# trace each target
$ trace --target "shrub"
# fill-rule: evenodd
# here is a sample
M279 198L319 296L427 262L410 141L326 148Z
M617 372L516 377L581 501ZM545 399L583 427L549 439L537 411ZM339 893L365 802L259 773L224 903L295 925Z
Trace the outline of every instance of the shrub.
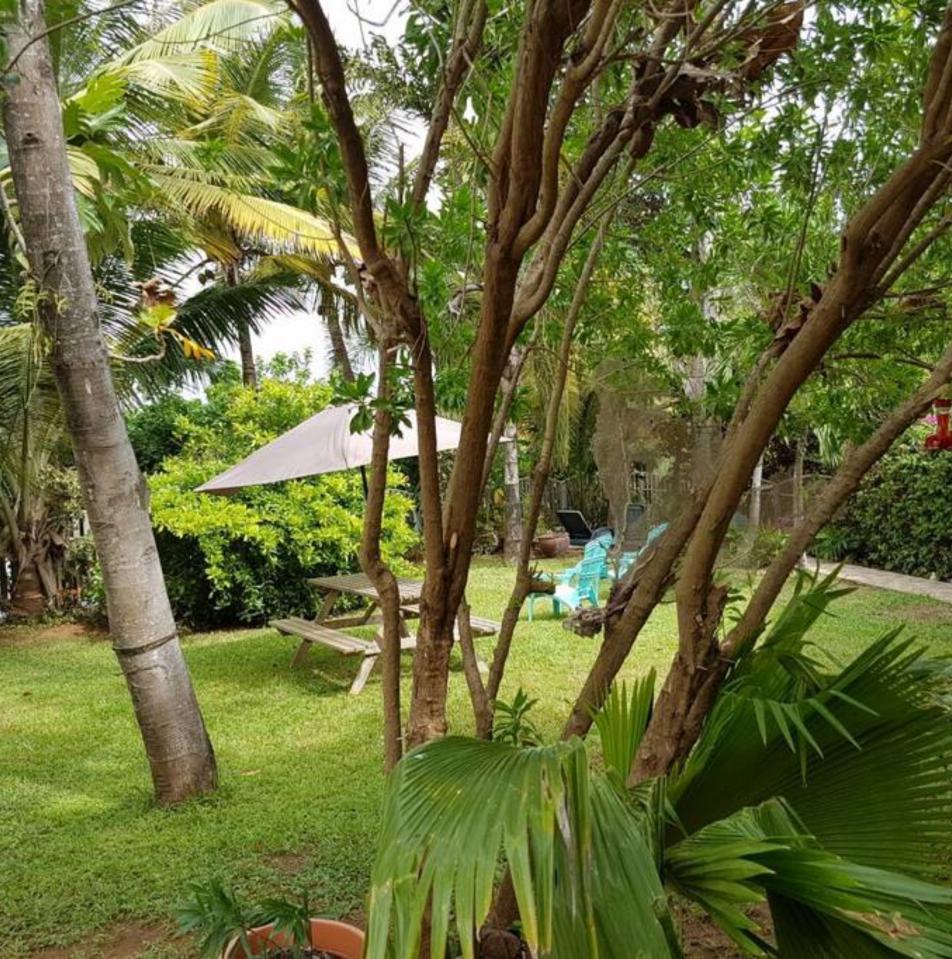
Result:
M952 455L942 452L925 452L918 430L887 456L865 479L863 485L825 533L817 539L815 548L823 558L840 559L906 574L952 580Z
M307 383L296 377L263 379L257 392L229 382L211 385L206 400L177 419L176 432L182 443L181 452L165 458L158 472L150 477L153 521L170 597L177 617L196 627L262 622L270 616L314 613L314 596L304 581L308 577L356 569L364 506L360 473L351 471L269 486L252 487L228 497L195 493L195 488L330 403L331 391L325 384ZM407 495L394 491L387 498L382 545L387 558L399 560L417 541L408 519L412 504ZM392 471L391 487L403 485L402 474Z
M146 474L152 473L159 468L164 459L181 451L184 439L176 427L180 420L198 412L202 405L199 400L186 398L170 392L149 404L137 409L126 417L127 432L141 471Z

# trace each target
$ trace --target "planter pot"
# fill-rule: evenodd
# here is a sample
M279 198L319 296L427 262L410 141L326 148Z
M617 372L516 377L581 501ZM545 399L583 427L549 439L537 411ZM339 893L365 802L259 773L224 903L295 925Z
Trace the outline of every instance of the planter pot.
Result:
M570 546L569 533L547 533L537 537L534 544L539 555L544 558L554 558L563 555L568 552Z
M360 929L343 922L325 919L310 919L310 943L316 949L323 950L345 959L362 959L365 939L364 934ZM249 939L254 955L262 954L266 947L280 946L284 941L284 937L273 935L273 924L249 930ZM222 952L221 959L245 959L245 954L238 939L234 939Z

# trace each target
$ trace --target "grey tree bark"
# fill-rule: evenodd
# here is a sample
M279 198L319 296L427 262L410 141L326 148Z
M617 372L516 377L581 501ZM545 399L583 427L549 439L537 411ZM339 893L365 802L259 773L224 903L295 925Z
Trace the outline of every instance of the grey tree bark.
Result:
M47 39L43 0L20 0L20 20L6 29L7 79L3 96L3 122L31 276L39 289L40 318L51 344L51 360L73 445L84 501L102 568L114 648L129 689L151 769L156 799L161 804L171 804L214 789L218 783L215 759L181 651L149 519L146 488L125 430L111 376L106 348L99 326L93 276L75 203L61 119L60 103Z
M251 331L247 321L242 319L238 325L239 347L242 371L242 381L244 386L257 389L257 373Z

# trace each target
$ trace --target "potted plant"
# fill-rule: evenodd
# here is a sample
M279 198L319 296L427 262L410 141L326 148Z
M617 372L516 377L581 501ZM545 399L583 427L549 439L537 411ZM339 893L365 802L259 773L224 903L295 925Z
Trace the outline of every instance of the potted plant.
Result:
M200 954L205 959L319 959L362 959L364 948L364 933L356 927L337 920L312 917L307 897L302 895L301 901L270 900L250 906L240 901L233 891L217 881L204 886L193 886L189 898L178 911L181 928L199 936Z
M570 541L568 532L548 531L537 536L534 543L537 553L543 558L554 558L563 555L569 551Z

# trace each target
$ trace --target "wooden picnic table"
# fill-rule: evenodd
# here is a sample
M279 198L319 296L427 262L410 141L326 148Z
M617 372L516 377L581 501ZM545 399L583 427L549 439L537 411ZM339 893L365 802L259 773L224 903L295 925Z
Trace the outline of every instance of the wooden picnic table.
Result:
M377 640L362 639L343 633L342 629L381 623L383 618L375 612L379 605L379 593L364 572L307 579L308 585L323 592L324 599L316 618L312 621L296 617L271 621L270 625L283 633L299 637L300 644L292 660L292 668L302 665L314 643L323 645L345 655L361 655L362 662L351 689L351 694L358 694L363 688L380 654L380 634L378 630ZM416 608L422 598L423 581L403 578L397 578L400 600L400 633L402 651L415 649L416 639L407 627L407 621L419 615ZM365 610L333 617L332 612L339 598L345 594L358 596L368 601ZM493 635L498 629L498 624L480 617L470 617L470 623L474 635Z
M336 628L366 625L380 620L372 615L379 605L379 593L369 577L364 572L312 578L307 580L308 585L324 593L324 601L314 621ZM423 581L398 577L397 581L400 597L401 608L418 606L422 595ZM342 594L354 595L369 600L365 612L356 614L352 613L341 617L332 618L331 614L336 603Z

